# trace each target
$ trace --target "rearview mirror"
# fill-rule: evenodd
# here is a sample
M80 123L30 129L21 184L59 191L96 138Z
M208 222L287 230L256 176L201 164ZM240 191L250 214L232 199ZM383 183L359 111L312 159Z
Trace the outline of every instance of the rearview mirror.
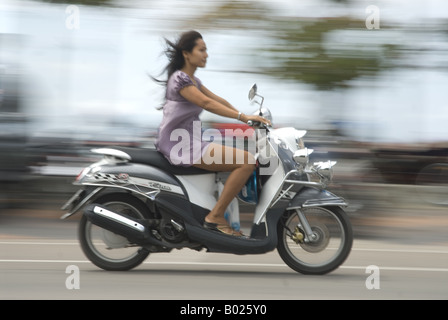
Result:
M255 83L249 91L249 96L248 94L249 100L253 100L257 93L257 86Z

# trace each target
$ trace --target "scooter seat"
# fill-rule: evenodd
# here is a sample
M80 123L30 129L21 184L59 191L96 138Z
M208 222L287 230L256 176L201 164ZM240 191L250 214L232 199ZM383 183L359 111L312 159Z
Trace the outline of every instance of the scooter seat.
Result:
M128 154L131 158L130 162L135 163L143 164L153 166L165 171L169 172L175 175L189 175L208 174L212 172L198 168L192 166L188 167L172 165L162 154L155 149L146 148L142 148L126 147L118 146L111 148L122 151Z

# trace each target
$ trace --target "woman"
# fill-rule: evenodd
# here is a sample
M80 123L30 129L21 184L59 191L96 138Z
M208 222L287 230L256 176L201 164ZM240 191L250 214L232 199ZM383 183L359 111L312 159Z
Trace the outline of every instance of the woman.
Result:
M195 75L196 69L205 67L208 55L206 45L200 33L193 30L182 34L176 44L166 40L168 47L166 51L169 62L166 68L168 75L166 86L166 101L163 107L163 118L159 128L159 134L156 143L157 149L173 164L185 166L192 166L211 171L231 172L227 179L223 190L215 206L205 218L204 227L222 233L241 237L242 233L233 229L224 217L226 208L242 188L255 169L255 160L252 154L243 150L224 146L220 144L201 141L201 131L196 129L200 123L199 114L204 110L226 117L239 120L246 123L250 120L269 124L269 121L259 116L251 115L246 115L240 112L227 101L208 90ZM189 137L180 143L178 137ZM227 164L229 157L231 153L233 160ZM178 151L181 144L182 153Z

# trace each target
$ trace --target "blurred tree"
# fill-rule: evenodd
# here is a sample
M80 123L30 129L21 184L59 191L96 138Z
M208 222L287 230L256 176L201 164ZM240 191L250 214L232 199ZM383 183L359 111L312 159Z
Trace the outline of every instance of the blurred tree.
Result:
M328 36L333 32L350 31L376 32L366 29L364 20L358 20L348 17L304 18L273 15L273 8L258 2L248 1L228 1L218 6L215 10L200 17L195 17L194 21L188 21L188 23L195 23L200 29L239 29L255 31L271 38L273 46L256 48L253 56L253 60L258 70L265 74L284 79L290 79L313 85L319 90L328 90L339 87L346 87L348 81L361 76L372 75L376 73L386 66L384 57L391 57L397 54L395 45L373 44L374 48L369 44L370 50L361 44L354 43L349 47L345 46L336 50L329 50L327 46ZM269 59L268 64L265 59Z
M290 19L276 22L276 36L279 41L278 45L269 49L271 58L277 61L277 66L265 68L266 72L275 76L296 80L313 85L319 89L326 90L338 87L345 87L348 81L361 76L372 75L381 70L381 55L371 53L362 46L355 46L345 47L340 50L329 50L325 47L326 43L325 37L333 31L361 29L364 22L344 17L339 18L321 18L310 21ZM385 47L379 51L390 50L390 47Z
M290 79L313 85L319 90L328 90L338 87L345 87L348 81L361 76L372 75L384 68L384 59L397 54L395 46L376 44L381 49L376 48L370 52L363 46L355 45L336 51L326 49L326 37L334 31L361 30L368 32L373 32L366 29L364 20L357 20L349 17L305 18L275 15L275 9L265 2L251 1L238 1L231 0L216 2L219 4L212 11L198 17L190 18L183 22L185 28L212 29L238 29L256 32L270 38L274 46L253 48L254 64L259 72L283 79ZM114 0L39 0L45 2L102 6L114 6ZM346 3L350 0L331 0L336 3ZM265 63L267 58L270 63Z

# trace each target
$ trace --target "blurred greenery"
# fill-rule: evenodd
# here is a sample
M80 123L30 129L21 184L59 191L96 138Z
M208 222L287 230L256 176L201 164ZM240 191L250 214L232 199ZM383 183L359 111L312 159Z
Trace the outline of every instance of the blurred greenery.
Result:
M318 90L329 90L348 87L350 80L362 77L374 78L381 71L392 68L416 66L403 65L404 58L418 55L422 49L417 42L405 43L381 39L387 30L399 31L401 34L418 35L424 34L423 38L430 38L437 31L444 34L446 40L448 33L448 24L443 22L430 26L418 25L418 29L409 30L405 25L388 25L382 20L380 30L370 30L366 28L364 17L358 18L343 16L312 18L293 15L276 14L277 2L228 0L208 3L208 11L198 11L197 15L192 14L180 21L173 21L173 25L178 25L178 29L183 30L191 29L225 31L233 32L237 30L263 40L248 46L244 54L249 56L253 65L242 71L257 72L284 80L291 80L311 85ZM45 2L108 6L113 6L118 4L112 0L40 0ZM347 6L353 1L345 0L331 0L335 6ZM180 2L176 9L181 11L191 6L188 2ZM365 15L362 9L360 15ZM119 2L122 6L126 2Z
M321 90L328 90L338 87L346 87L348 81L361 76L373 76L384 67L385 57L396 57L400 54L395 45L377 43L374 49L370 43L368 49L361 45L355 45L337 50L329 50L325 47L328 35L335 31L352 31L375 32L367 29L364 20L358 20L348 17L304 18L273 15L273 8L258 2L248 1L229 1L216 7L215 10L186 23L187 24L195 23L199 29L237 29L257 31L271 38L273 45L265 47L256 47L252 53L254 63L262 73L283 79L290 79L304 83L310 84Z
M287 78L314 85L319 89L327 89L346 86L346 82L362 75L370 75L379 71L381 67L381 56L367 55L362 47L344 49L344 54L327 50L324 46L325 34L338 30L360 29L364 21L361 21L342 17L344 18L324 18L311 22L300 20L290 20L277 23L276 35L283 44L269 50L275 54L271 56L278 61L278 66L266 69L265 71L278 77ZM384 49L393 49L389 47Z

